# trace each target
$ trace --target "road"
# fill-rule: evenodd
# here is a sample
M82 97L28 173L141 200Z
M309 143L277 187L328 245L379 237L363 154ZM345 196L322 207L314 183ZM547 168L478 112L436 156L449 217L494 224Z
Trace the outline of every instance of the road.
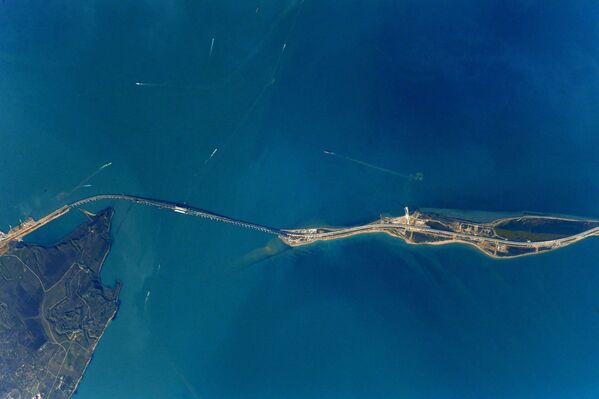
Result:
M332 240L359 234L381 232L404 238L410 233L419 233L435 239L441 239L441 243L454 242L461 242L475 245L488 254L493 255L486 246L491 245L497 254L498 248L531 248L538 252L562 247L594 235L599 235L599 226L577 234L553 240L532 242L511 241L487 236L455 231L438 230L424 225L415 223L415 217L407 213L405 217L394 218L389 222L382 223L378 221L370 224L345 228L280 229L233 218L199 208L180 203L126 194L102 194L85 198L64 206L38 220L29 219L0 237L0 255L6 252L10 242L21 240L27 235L76 208L95 202L109 200L126 201L167 210L189 216L199 217L275 235L288 245L293 246L307 245L319 240ZM439 240L422 243L439 244ZM547 217L549 219L564 220L559 217L555 218Z
M209 211L180 203L138 196L123 194L102 194L85 198L64 206L43 217L38 220L28 219L5 234L0 236L0 255L6 252L10 242L22 240L27 235L69 212L69 211L94 202L108 200L127 201L139 204L168 210L185 215L203 218L259 231L265 233L279 236L287 234L279 229L225 216Z
M22 238L48 223L64 215L70 211L71 207L66 205L41 218L38 220L29 219L23 222L21 225L17 226L4 235L0 236L0 256L7 251L9 242L22 240Z
M407 237L407 233L420 233L432 237L444 239L443 243L450 241L477 244L493 244L497 247L502 246L521 248L531 248L537 250L556 249L595 235L599 235L599 226L574 235L552 240L531 242L513 241L472 234L434 229L430 227L404 223L375 223L345 228L283 230L287 234L281 238L284 242L291 246L307 245L319 240L333 240L360 234L375 233L386 233L397 237L397 231L402 231ZM436 244L432 241L423 243ZM328 230L321 232L317 230Z

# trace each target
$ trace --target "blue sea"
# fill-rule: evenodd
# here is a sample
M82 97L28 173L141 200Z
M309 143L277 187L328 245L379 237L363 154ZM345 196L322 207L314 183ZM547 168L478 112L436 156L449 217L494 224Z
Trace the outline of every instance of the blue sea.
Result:
M444 208L464 216L487 217L529 211L599 218L599 27L596 1L459 1L324 0L116 1L4 0L0 7L0 229L4 231L27 216L39 217L66 203L96 193L127 193L182 202L257 223L288 228L321 225L350 225L372 221L382 214L403 214L403 208ZM104 335L75 397L79 399L112 398L595 398L599 396L599 239L590 239L552 253L512 260L494 260L467 246L416 247L379 234L291 249L265 234L126 203L105 202L89 206L91 211L114 205L113 246L102 273L105 285L123 281L120 311ZM30 242L52 243L85 219L74 212L28 237ZM404 177L422 173L422 182Z

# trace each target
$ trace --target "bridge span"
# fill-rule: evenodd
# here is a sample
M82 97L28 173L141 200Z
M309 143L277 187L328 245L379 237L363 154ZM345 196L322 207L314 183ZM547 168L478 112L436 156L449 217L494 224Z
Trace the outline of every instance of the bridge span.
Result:
M104 200L120 200L129 201L134 203L158 208L171 210L175 212L191 216L199 217L251 229L269 234L273 234L278 236L282 235L286 235L286 231L276 228L249 222L225 216L209 211L184 204L163 200L154 199L145 197L123 194L102 194L85 198L69 204L68 207L72 209L93 202Z
M0 234L0 255L4 254L8 250L10 242L22 240L27 235L56 219L61 217L71 210L93 202L105 200L120 200L153 207L157 208L170 210L176 213L213 220L219 222L226 223L270 234L276 235L281 238L296 234L285 230L249 222L229 217L185 204L163 200L159 200L145 197L123 194L102 194L85 198L63 206L49 214L37 220L30 218L26 220L18 226L12 228L9 232Z
M0 256L7 251L11 242L21 240L27 235L48 223L62 216L71 210L93 202L106 200L127 201L134 203L172 211L176 213L212 220L275 235L289 246L297 246L309 244L315 241L336 239L358 234L374 232L383 232L403 239L408 242L437 245L446 243L457 242L474 245L488 255L498 257L513 257L539 253L559 248L592 236L599 236L599 221L570 219L582 223L591 223L585 230L575 234L549 240L542 236L533 240L522 241L509 239L498 235L494 228L515 218L504 218L491 223L483 224L468 222L464 227L462 223L431 216L426 217L417 213L410 214L406 208L406 216L388 221L380 220L366 225L341 228L330 228L326 227L290 230L271 227L233 218L182 203L125 194L102 194L88 197L63 206L38 220L28 219L5 234L0 234ZM548 220L563 220L558 217L542 217ZM414 240L414 235L419 236L418 241ZM516 227L514 235L520 231ZM489 229L493 234L485 233ZM526 217L521 217L516 220L526 219Z

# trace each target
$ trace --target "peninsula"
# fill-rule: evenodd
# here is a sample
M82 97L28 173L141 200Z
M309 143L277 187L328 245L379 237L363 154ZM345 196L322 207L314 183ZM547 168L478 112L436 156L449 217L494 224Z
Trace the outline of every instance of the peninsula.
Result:
M46 246L13 242L0 257L0 398L69 399L75 391L102 335L117 311L118 305L119 283L113 288L103 286L100 279L102 265L110 247L110 227L113 211L109 208L95 215L89 214L90 219L53 246Z

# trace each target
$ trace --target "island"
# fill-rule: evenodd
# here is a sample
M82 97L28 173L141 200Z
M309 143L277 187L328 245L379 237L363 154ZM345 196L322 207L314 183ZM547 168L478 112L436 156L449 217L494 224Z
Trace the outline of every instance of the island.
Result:
M12 241L6 244L0 257L0 397L15 399L69 399L75 391L98 343L118 309L119 282L112 288L103 285L100 278L101 269L111 245L110 228L113 210L109 208L94 215L88 212L89 221L82 224L56 244L48 246Z
M384 233L401 239L410 244L421 244L440 245L458 243L473 245L487 255L497 258L511 258L542 253L560 248L594 235L599 235L599 221L555 216L526 215L514 217L507 217L484 223L479 223L458 218L449 217L439 214L416 211L411 213L406 206L405 215L398 217L383 217L371 223L359 226L335 228L323 227L287 230L280 237L288 246L301 246L324 240L333 240L366 233Z

